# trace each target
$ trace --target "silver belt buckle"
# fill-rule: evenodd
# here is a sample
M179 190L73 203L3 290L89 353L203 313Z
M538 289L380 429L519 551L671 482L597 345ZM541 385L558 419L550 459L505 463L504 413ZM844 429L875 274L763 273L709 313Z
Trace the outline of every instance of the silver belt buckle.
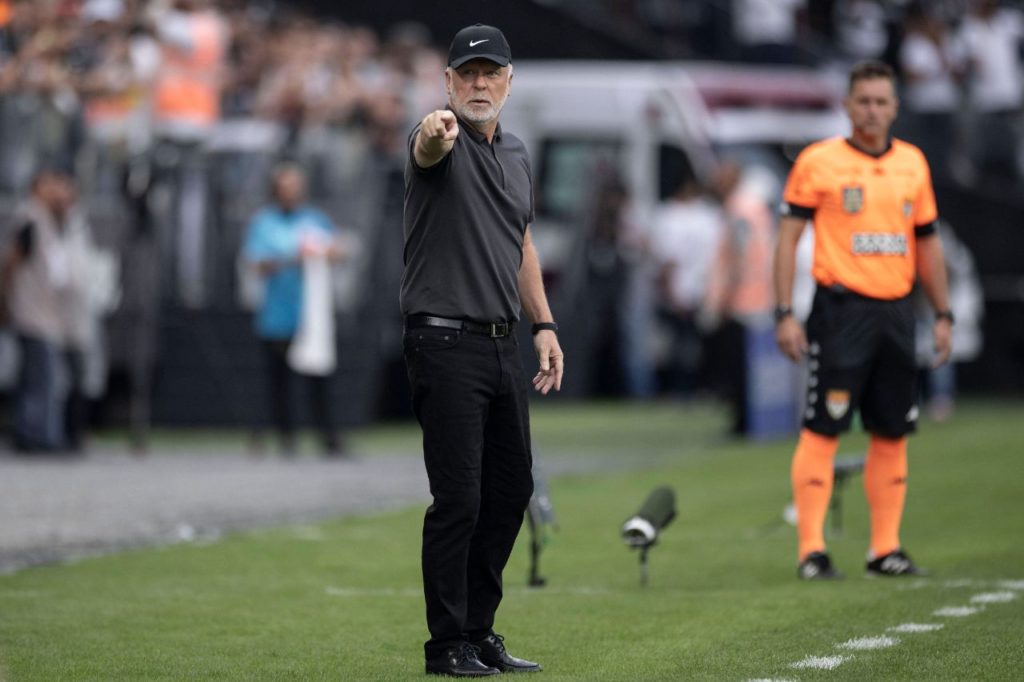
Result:
M491 323L490 336L492 338L497 338L504 337L508 335L508 322L504 323Z

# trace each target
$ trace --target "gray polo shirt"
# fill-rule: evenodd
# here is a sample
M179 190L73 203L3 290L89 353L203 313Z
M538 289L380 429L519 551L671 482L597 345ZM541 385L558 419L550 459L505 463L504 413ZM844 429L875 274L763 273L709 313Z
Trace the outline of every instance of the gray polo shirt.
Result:
M460 129L452 150L437 165L424 169L417 165L412 154L419 125L410 135L405 173L404 248L405 269L401 286L400 303L403 314L427 314L485 322L518 320L521 307L518 288L518 273L522 260L524 232L534 217L532 179L526 146L517 138L497 127L491 144L474 127L459 120Z

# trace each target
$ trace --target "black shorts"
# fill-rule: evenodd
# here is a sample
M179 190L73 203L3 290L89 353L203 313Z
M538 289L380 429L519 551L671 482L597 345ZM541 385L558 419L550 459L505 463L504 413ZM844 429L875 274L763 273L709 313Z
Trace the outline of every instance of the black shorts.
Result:
M868 298L842 289L832 289L818 286L807 325L809 374L804 422L805 428L823 435L837 435L849 429L854 410L859 409L865 430L882 437L897 438L915 431L918 409L916 402L915 320L910 296L891 301Z

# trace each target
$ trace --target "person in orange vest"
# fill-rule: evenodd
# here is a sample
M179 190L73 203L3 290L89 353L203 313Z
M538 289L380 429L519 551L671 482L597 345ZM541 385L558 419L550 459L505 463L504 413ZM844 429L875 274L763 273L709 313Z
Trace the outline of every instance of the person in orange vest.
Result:
M752 167L744 169L734 162L726 161L719 167L713 182L713 190L723 203L724 231L712 270L699 322L703 329L714 328L712 371L731 406L733 413L732 432L737 435L747 434L747 362L746 341L748 328L769 325L773 302L771 270L774 219L770 204L773 193L769 171Z
M225 22L206 0L174 0L171 10L152 15L153 28L160 44L161 62L155 81L153 95L153 126L156 139L154 183L173 198L169 209L156 218L163 248L173 266L166 286L173 289L182 303L193 307L204 306L207 293L206 218L208 184L203 143L212 133L220 117L220 102L225 58L229 37Z
M83 100L85 124L94 152L89 158L98 168L85 174L98 177L109 166L116 167L130 157L144 152L151 142L151 89L161 59L160 50L155 40L144 31L129 33L121 30L124 9L118 0L92 0L83 7L81 16L99 46L96 63L78 80L77 89ZM83 188L88 192L97 182L97 177L86 177L90 184Z
M180 141L196 141L204 139L220 117L220 98L224 77L225 59L229 41L229 33L225 21L203 0L175 0L171 9L155 18L154 25L161 49L161 63L155 82L153 108L154 122L158 135Z

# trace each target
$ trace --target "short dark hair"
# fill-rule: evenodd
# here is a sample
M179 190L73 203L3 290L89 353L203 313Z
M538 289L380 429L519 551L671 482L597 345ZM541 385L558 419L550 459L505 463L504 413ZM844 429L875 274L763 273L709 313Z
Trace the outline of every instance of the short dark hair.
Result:
M856 64L851 70L849 74L848 92L852 91L857 81L864 80L882 78L890 80L895 87L896 81L895 73L889 65L883 62L875 60L868 60Z
M68 170L58 165L44 165L36 170L30 181L30 190L36 192L44 180L57 179L62 179L70 182L74 182L73 174Z
M270 173L269 180L269 188L272 196L276 196L278 184L281 178L288 173L297 173L302 179L304 183L307 181L306 171L300 163L294 160L286 158L275 163Z

